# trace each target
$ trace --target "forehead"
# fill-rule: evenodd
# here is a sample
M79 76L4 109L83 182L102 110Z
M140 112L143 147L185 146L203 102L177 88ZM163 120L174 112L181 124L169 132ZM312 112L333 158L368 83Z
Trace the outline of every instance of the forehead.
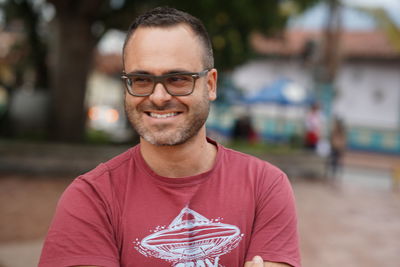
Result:
M203 48L200 40L188 26L183 24L180 24L169 27L139 27L130 38L126 45L124 58L125 64L124 69L128 72L138 70L145 70L153 72L158 72L167 71L173 69L178 69L194 71L198 71L202 68Z

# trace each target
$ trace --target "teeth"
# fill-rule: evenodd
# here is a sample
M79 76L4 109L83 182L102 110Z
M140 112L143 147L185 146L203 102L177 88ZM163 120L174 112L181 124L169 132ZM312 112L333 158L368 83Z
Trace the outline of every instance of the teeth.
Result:
M163 114L153 113L149 113L151 117L158 118L166 118L174 116L175 116L179 113L173 112L175 113L167 113Z

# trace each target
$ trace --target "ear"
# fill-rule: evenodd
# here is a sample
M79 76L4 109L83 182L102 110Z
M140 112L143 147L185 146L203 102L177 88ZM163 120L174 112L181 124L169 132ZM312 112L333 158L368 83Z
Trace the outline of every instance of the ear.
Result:
M208 96L210 101L214 101L217 97L217 82L218 74L216 69L214 68L210 70L207 75L207 82Z

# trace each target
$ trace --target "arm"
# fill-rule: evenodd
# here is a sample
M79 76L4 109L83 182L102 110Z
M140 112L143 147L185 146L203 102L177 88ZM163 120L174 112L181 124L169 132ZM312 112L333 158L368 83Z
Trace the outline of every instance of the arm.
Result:
M116 243L111 206L108 202L103 191L98 190L94 184L87 181L81 177L76 179L72 183L63 194L58 203L56 211L43 246L40 262L38 266L42 267L65 266L104 266L115 267L119 266L118 257L118 248Z
M294 196L289 181L285 175L277 169L271 168L265 175L266 178L261 180L262 182L258 186L256 214L253 225L251 240L245 261L250 262L256 254L261 256L265 261L263 266L270 266L274 267L281 266L290 266L301 267L300 260L298 240L297 219L295 208ZM244 267L254 267L249 264Z
M289 267L291 266L283 263L268 262L264 262L262 258L258 256L255 256L252 261L249 261L245 263L244 267Z
M289 267L291 266L284 263L272 262L263 261L263 259L259 256L255 256L252 261L247 261L244 265L244 267Z

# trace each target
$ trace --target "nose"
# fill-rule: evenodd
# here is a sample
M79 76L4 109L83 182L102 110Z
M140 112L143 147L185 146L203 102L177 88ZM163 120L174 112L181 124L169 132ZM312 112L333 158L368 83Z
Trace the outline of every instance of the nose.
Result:
M154 88L153 92L149 97L150 101L152 101L155 105L159 106L163 106L166 102L170 101L172 97L167 91L163 84L161 83L157 83Z

